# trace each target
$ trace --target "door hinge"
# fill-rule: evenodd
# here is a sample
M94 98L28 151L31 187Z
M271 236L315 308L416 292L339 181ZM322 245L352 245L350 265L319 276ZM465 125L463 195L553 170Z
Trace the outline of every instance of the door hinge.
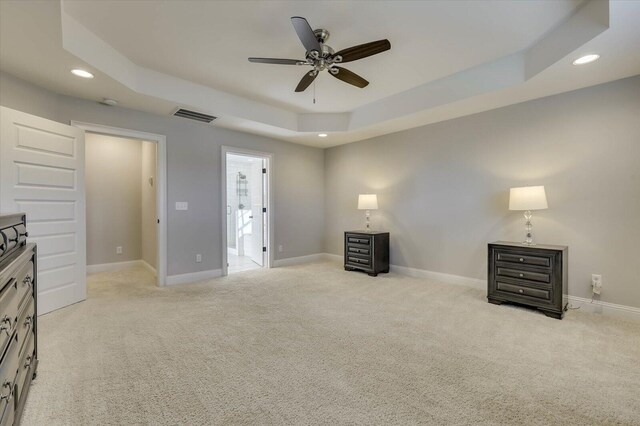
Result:
M160 220L158 218L157 221L158 225L160 222Z
M267 251L267 248L265 247L264 246L262 251L265 252Z
M264 167L262 170L262 173L266 173L267 171L266 167L265 169Z
M265 207L263 207L262 212L265 213L267 212L267 208Z

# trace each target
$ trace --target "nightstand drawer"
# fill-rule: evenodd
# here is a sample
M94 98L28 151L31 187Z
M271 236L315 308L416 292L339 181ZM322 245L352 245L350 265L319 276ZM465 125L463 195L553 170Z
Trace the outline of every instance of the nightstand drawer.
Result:
M370 259L352 256L348 256L347 260L349 264L350 263L358 265L362 265L369 266L371 263Z
M548 290L531 288L512 284L505 283L498 281L497 284L497 290L513 294L523 295L545 300L550 300L551 296L551 292Z
M359 244L369 246L371 245L371 239L369 236L363 235L347 235L347 244Z
M353 254L366 255L366 256L370 255L371 251L369 248L365 248L354 246L352 246L348 245L348 252L349 254Z
M499 250L496 254L496 260L502 262L516 263L526 265L544 267L551 267L551 256L526 254L501 252Z
M516 278L521 279L533 281L547 284L551 283L551 276L549 273L537 272L507 268L501 267L497 267L497 276Z

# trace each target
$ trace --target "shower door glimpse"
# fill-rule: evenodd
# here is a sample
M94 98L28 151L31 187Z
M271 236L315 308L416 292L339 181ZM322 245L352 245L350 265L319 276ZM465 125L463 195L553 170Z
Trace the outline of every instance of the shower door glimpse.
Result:
M258 156L234 153L226 153L226 200L227 272L232 273L265 267L267 250L266 236L268 235L266 195L267 188L266 169L266 159Z

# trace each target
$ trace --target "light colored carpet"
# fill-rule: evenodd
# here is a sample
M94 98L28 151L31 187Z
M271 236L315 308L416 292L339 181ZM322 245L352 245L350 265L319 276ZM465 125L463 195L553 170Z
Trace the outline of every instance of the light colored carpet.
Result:
M561 425L640 424L640 324L615 321L576 311L557 321L531 310L489 304L480 290L388 274L373 278L363 274L343 271L338 264L328 262L293 267L244 272L203 283L157 289L145 269L91 275L87 301L40 317L40 367L23 416L23 425L199 424L426 424L432 425L555 424Z

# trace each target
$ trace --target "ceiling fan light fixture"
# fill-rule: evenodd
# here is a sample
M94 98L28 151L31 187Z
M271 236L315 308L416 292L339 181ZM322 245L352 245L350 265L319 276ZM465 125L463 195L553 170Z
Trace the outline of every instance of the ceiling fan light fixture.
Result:
M320 133L319 132L318 137L324 138L328 136L328 134L324 133Z
M601 57L597 54L589 54L581 57L573 61L574 66L575 65L581 65L590 63L595 61Z

